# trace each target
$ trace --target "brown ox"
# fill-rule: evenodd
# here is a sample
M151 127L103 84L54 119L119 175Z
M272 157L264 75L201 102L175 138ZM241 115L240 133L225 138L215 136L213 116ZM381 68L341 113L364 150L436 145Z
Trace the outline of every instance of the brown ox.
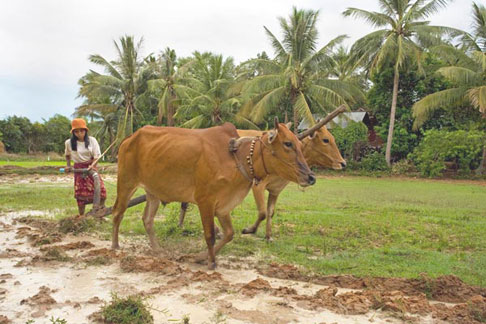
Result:
M118 237L119 227L130 198L139 186L145 188L147 201L143 216L143 220L152 248L158 249L159 245L156 239L153 227L154 217L161 201L168 203L174 201L196 203L199 209L208 250L208 265L211 270L216 266L215 255L226 243L232 240L234 233L230 216L230 212L244 199L251 187L252 182L248 175L256 179L262 179L269 175L276 175L304 186L315 184L315 178L304 158L301 150L302 144L287 127L276 120L274 129L255 142L242 141L236 153L230 153L229 144L232 138L238 137L235 127L228 123L217 127L196 130L179 128L146 126L136 132L121 144L118 157L117 197L113 210L113 225L112 248L119 248ZM223 239L215 246L214 216L218 218L223 230ZM251 161L253 166L253 176L251 170L247 160ZM251 149L253 158L248 159Z
M334 138L332 134L327 130L326 125L315 131L310 135L302 139L302 151L308 165L329 168L339 170L346 166L346 162L341 155ZM266 229L266 239L271 240L271 220L273 216L276 202L280 193L287 185L289 181L276 175L269 175L258 184L252 186L253 195L257 206L258 214L256 222L250 227L243 229L242 233L245 234L255 233L263 220L267 218ZM252 130L237 130L239 136L262 136L265 132ZM182 226L185 214L187 208L187 204L182 204L179 222L179 226ZM267 206L265 206L265 190L269 191Z

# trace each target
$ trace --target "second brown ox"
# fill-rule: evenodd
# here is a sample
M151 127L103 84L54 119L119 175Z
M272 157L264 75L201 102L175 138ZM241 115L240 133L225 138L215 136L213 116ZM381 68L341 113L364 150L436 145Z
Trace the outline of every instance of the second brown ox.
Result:
M326 126L323 126L302 139L302 151L308 165L329 168L339 170L346 166L346 162L343 158L335 142L333 135L327 130ZM255 233L263 220L267 219L266 226L266 239L270 241L272 233L271 226L276 203L279 195L284 188L288 185L289 181L276 175L269 175L258 184L252 186L252 190L258 212L256 222L252 225L242 230L243 234ZM262 136L264 132L252 130L237 130L239 136ZM181 211L179 219L179 226L182 226L188 204L184 203L181 206ZM269 192L267 205L265 203L265 189Z
M118 237L119 227L130 198L138 187L143 187L146 192L147 201L144 212L143 220L152 248L158 249L159 245L153 227L154 217L161 201L168 203L176 201L193 203L197 204L200 212L208 253L208 265L211 270L216 266L215 255L226 243L232 240L234 232L230 216L230 212L244 199L253 184L244 174L251 174L251 169L247 163L251 142L243 142L236 153L232 154L228 149L231 138L239 137L233 124L227 123L221 126L205 129L195 130L167 127L146 126L136 132L122 143L119 150L118 163L117 196L113 211L113 225L112 248L119 248ZM266 134L254 144L252 163L254 172L252 177L262 179L269 175L275 175L304 186L315 184L315 177L308 167L301 150L302 144L286 126L275 121L275 129ZM218 218L223 230L223 239L215 246L214 216Z

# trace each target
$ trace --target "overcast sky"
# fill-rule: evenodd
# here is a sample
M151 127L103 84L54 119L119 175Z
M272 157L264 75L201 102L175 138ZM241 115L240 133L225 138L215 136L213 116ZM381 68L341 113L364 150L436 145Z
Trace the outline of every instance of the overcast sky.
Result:
M166 47L174 49L179 57L188 56L194 51L208 51L233 57L236 63L249 59L264 50L269 54L273 53L262 26L268 27L280 39L280 31L276 17L288 17L292 8L320 10L320 18L317 25L319 32L319 45L323 46L331 39L341 34L348 34L347 45L373 30L361 20L343 17L340 13L348 7L355 7L368 10L378 10L377 0L309 0L299 1L277 0L243 0L239 1L225 0L178 0L174 1L152 0L0 0L0 92L0 120L11 115L25 116L35 122L50 118L57 113L70 117L82 101L76 97L78 89L77 82L89 69L102 70L88 61L89 54L99 54L110 60L115 58L114 41L125 35L133 35L138 39L144 37L142 56L152 53L158 53ZM455 0L449 6L430 18L432 24L449 26L469 30L472 0Z

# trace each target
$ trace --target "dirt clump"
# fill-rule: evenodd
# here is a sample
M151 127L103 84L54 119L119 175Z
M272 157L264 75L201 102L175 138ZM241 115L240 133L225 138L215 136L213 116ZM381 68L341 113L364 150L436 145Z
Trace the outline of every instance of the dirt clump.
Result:
M88 241L77 241L79 242L74 242L66 244L60 245L56 245L56 248L63 250L67 250L84 249L90 249L96 246L92 243ZM48 249L48 247L41 247L41 251Z
M451 323L457 324L462 323L486 323L486 298L478 295L473 297L466 302L450 307L443 304L438 304L434 306L433 318L437 319Z
M27 304L32 306L41 305L50 305L58 303L50 296L50 292L51 293L57 292L55 290L51 290L51 289L45 286L41 286L39 289L39 292L35 295L26 299L21 300L21 304Z
M58 224L58 230L62 233L66 234L71 233L75 235L86 232L95 227L96 222L95 218L77 215L76 216L68 217L61 219Z
M192 281L204 281L208 282L213 281L219 281L223 280L221 273L217 272L209 273L201 271L197 271L192 273L191 278Z
M294 295L297 295L297 291L293 288L288 287L284 286L280 286L279 288L273 290L272 293L274 296L281 297L286 297Z
M148 256L127 256L121 259L120 264L121 269L126 272L154 272L161 273L167 275L176 275L182 273L183 269L177 264L167 259Z
M350 275L321 276L315 275L312 276L303 274L294 265L283 265L272 263L265 268L258 269L261 274L271 277L282 279L288 279L314 283L331 287L366 290L374 290L386 292L395 291L399 291L408 296L422 296L424 293L428 299L444 302L457 303L466 301L470 298L477 295L486 296L486 289L469 285L465 283L455 275L446 275L435 278L430 278L425 275L421 275L421 278L385 278L383 277L361 278Z
M2 315L0 315L0 324L10 324L11 322L6 316Z
M435 279L423 278L424 282L425 280L426 289L430 289L430 294L432 299L439 301L455 303L453 302L463 302L469 299L474 296L481 295L486 298L486 288L482 288L468 285L464 283L461 279L456 276L452 275L444 275L446 276L441 276Z
M30 225L28 226L40 229L45 232L50 231L55 231L55 230L57 226L56 222L51 220L43 219L30 216L26 216L24 217L16 218L15 221L25 224Z
M90 250L86 252L83 256L84 257L95 257L100 256L108 258L115 258L113 259L119 258L125 256L125 253L117 251L112 249L104 248L99 248L101 249Z
M4 274L0 274L0 280L10 279L13 278L13 275L9 273L2 273Z
M91 298L86 302L89 304L97 304L102 303L102 301L99 297L95 296Z
M270 263L267 267L262 268L258 268L258 272L263 275L270 277L289 280L308 281L309 277L302 274L300 270L296 266L287 264Z
M30 254L16 250L17 249L8 248L1 252L0 253L0 258L10 258L25 257L30 256Z
M31 246L38 246L56 243L61 241L63 236L61 233L57 232L55 223L51 221L38 219L30 217L23 217L16 220L20 222L28 224L30 226L23 226L17 228L16 237L19 238L27 237L30 242Z
M256 279L251 281L241 287L240 292L245 295L248 296L252 297L261 292L267 292L272 290L272 288L269 282L263 279L259 278Z
M57 261L64 262L72 260L72 258L67 255L65 251L61 249L56 246L53 247L49 247L43 250L43 255L39 256L35 256L32 260L32 263L36 264L34 263L41 261L47 261L45 262L53 261Z
M125 256L127 253L117 251L112 249L105 248L96 249L87 251L82 257L83 261L90 265L107 265L111 264L116 260Z

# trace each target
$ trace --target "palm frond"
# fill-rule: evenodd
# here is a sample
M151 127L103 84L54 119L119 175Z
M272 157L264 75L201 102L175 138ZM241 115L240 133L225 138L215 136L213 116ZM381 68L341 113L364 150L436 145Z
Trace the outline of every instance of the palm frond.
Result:
M413 105L412 110L414 119L413 129L416 130L422 126L423 124L435 110L442 108L446 108L455 106L459 106L462 102L463 103L467 92L467 88L463 87L455 88L443 90L432 94L428 95Z
M103 66L107 71L111 75L119 79L123 79L122 75L120 74L114 66L100 55L94 54L96 55L91 55L89 56L89 60L93 63Z
M191 128L193 129L198 128L202 128L206 126L205 122L206 120L203 115L199 115L185 122L181 125L181 127L186 128Z
M284 47L280 42L267 27L264 26L265 31L267 35L270 39L273 48L276 53L277 57L279 57L281 58L287 55L286 51Z
M272 90L265 94L254 106L252 111L250 115L251 120L259 124L269 112L275 110L276 106L284 99L286 93L286 89L284 87L280 87Z
M467 91L467 95L473 106L478 109L482 114L486 114L486 85L483 85L483 86L472 88Z
M342 96L335 91L330 88L319 85L311 85L308 90L308 95L314 100L318 102L322 102L326 105L331 105L334 107L344 104L348 106Z
M394 26L394 21L390 17L384 14L377 12L372 12L361 9L351 7L346 9L343 13L344 16L347 17L351 16L355 18L362 18L374 27L382 27L387 25Z
M473 85L480 82L481 78L479 74L469 69L461 67L450 66L448 67L444 67L437 70L437 72L445 77L450 80L460 85L464 85L465 86L469 85Z
M82 105L76 108L76 113L81 114L86 114L99 112L108 113L114 112L118 109L118 105L108 104L90 104L86 105Z
M307 101L303 93L301 91L297 96L294 105L294 110L297 112L298 116L302 118L302 120L312 126L313 125L315 124L314 118L313 118L311 110Z

